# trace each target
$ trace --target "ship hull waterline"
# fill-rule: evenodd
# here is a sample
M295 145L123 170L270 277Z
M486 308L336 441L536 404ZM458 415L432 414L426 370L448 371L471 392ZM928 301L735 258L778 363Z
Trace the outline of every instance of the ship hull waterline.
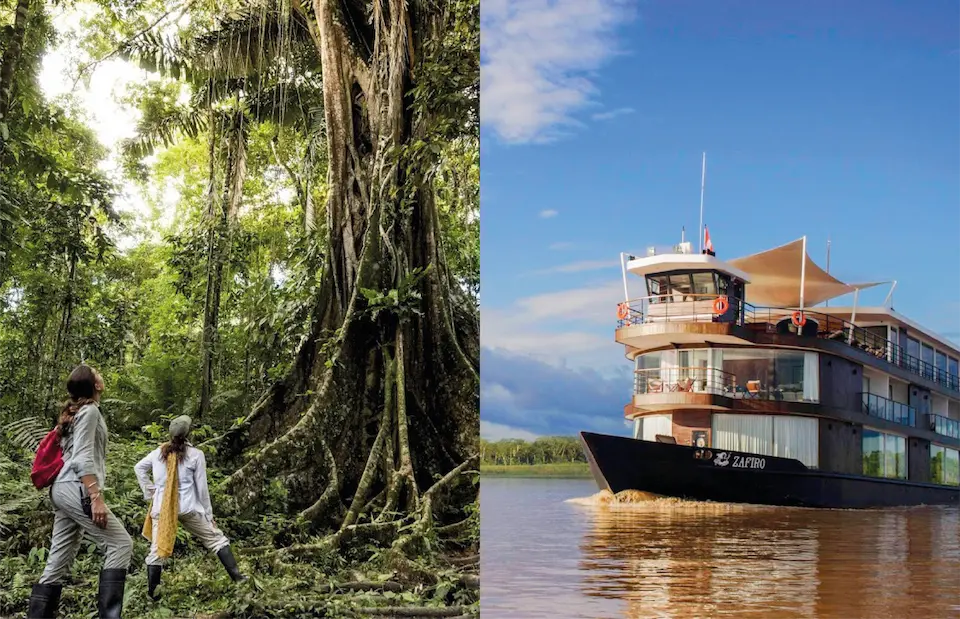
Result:
M808 468L798 460L711 448L707 449L585 432L581 432L580 436L591 471L599 487L615 493L632 490L654 495L700 501L819 508L868 508L928 505L960 505L960 488L940 485L826 472Z

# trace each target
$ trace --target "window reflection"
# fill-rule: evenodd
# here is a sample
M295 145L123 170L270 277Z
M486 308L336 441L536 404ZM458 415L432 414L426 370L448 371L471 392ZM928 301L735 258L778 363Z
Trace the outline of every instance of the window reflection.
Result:
M815 352L750 348L738 349L707 349L687 349L642 355L637 358L638 388L650 384L665 391L688 391L716 393L739 399L761 399L819 402L819 356ZM637 393L649 393L641 388Z
M930 451L931 457L931 482L952 485L960 485L960 451L933 444Z
M898 479L907 479L907 465L906 442L904 437L880 432L864 428L862 438L863 460L863 471L865 475Z

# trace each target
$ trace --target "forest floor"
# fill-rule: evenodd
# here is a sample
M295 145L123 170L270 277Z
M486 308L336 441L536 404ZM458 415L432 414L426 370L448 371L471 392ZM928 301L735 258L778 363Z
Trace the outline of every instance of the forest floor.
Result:
M216 522L230 539L240 567L250 580L234 585L214 554L207 552L181 528L172 560L163 573L159 602L147 598L144 560L150 545L140 534L147 507L133 474L133 465L156 445L145 440L111 439L108 455L108 506L124 523L134 542L134 552L125 592L124 616L148 619L172 619L182 617L217 619L337 617L476 617L479 613L479 522L457 540L438 540L431 550L410 558L371 543L301 555L287 551L292 547L309 548L327 533L310 530L308 524L284 512L284 497L268 488L256 514L235 515L217 488L225 473L207 461ZM53 516L46 493L34 489L29 479L31 454L12 451L7 444L0 444L0 582L10 584L0 589L0 616L23 617L31 588L44 570ZM90 540L85 540L63 591L60 618L77 619L96 616L97 577L103 558Z
M568 463L556 463L525 465L501 465L481 464L481 476L522 477L546 477L569 478L590 478L591 474L588 463L574 462Z

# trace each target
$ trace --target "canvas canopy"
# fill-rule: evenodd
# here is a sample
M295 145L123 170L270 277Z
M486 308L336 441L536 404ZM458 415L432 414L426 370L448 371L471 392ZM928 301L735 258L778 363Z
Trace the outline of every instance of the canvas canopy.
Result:
M751 278L746 290L746 301L754 305L776 307L799 307L801 303L801 281L803 281L803 305L807 307L862 289L875 286L883 282L848 284L834 277L818 266L804 251L803 238L778 247L744 257L728 261L729 264L749 274Z

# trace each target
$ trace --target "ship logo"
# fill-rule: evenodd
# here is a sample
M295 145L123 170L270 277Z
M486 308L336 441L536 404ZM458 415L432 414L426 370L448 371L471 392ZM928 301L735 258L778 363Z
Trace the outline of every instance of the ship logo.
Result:
M714 464L721 467L726 467L729 463L729 454L726 452L720 452L714 460Z

